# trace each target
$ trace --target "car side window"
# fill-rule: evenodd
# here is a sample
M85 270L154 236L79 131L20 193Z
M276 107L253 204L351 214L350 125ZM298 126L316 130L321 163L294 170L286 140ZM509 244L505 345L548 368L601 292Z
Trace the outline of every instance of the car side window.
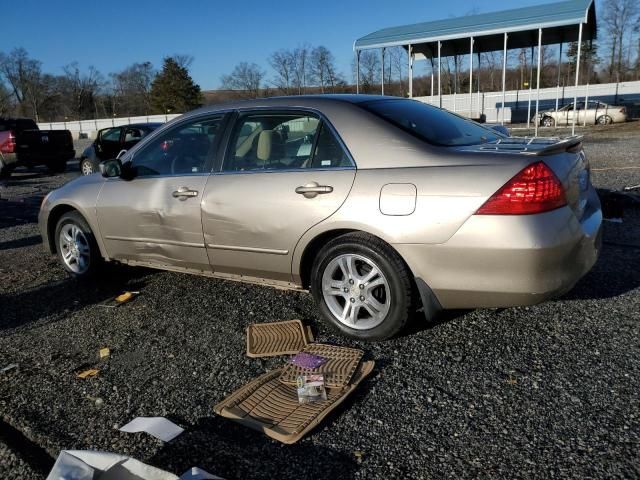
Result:
M261 114L247 114L238 120L231 142L232 148L223 166L223 171L240 171L275 170L305 168L309 165L318 128L320 122L318 118L306 113Z
M155 137L134 156L132 164L137 176L168 175L180 175L206 173L210 170L212 160L215 154L222 128L222 115L212 118L200 119L178 125Z
M141 129L135 128L128 128L125 132L125 137L124 142L126 143L127 142L138 141L143 137L143 133Z
M101 135L101 140L104 141L115 142L119 142L121 133L121 128L117 127L116 128L112 128L103 132Z
M230 144L234 146L227 156L222 171L290 170L294 169L352 167L353 163L332 131L325 122L314 116L306 113L294 114L250 114L240 118L234 130Z
M338 141L333 133L324 122L321 126L311 164L311 168L325 168L348 167L353 166L351 161Z

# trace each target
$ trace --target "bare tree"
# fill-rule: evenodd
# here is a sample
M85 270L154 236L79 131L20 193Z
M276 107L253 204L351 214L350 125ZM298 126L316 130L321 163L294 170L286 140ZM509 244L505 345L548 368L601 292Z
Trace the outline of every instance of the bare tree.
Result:
M299 94L304 94L307 86L307 78L309 71L309 59L311 46L304 44L294 49L292 53L293 79L293 85L297 90Z
M187 69L185 70L189 70L194 60L194 56L187 54L175 54L171 56L177 64L181 67Z
M338 79L333 55L325 46L320 46L313 48L310 55L309 70L312 81L321 88L323 94L328 87L333 92Z
M245 92L244 94L253 98L257 98L260 94L260 90L265 73L257 64L253 63L241 62L234 69L231 74L222 76L221 81L223 88Z
M13 94L19 106L20 114L25 115L32 115L39 121L39 107L43 100L45 87L42 81L41 62L30 58L26 50L22 48L16 48L8 55L0 54L0 72L8 83Z
M282 49L273 53L269 58L269 63L275 73L275 76L272 82L276 88L277 88L285 94L290 94L293 81L295 66L294 54L288 50Z
M95 100L100 90L105 84L104 78L95 67L91 66L82 74L76 61L63 68L64 76L62 87L66 105L72 118L79 119L92 116L95 111Z
M368 93L372 92L375 85L380 83L380 74L381 76L380 67L380 56L378 51L370 50L364 50L360 52L360 80L363 92ZM356 64L354 60L353 64L354 78L356 77Z
M151 110L151 100L150 95L152 82L156 74L155 70L150 62L135 63L126 68L122 71L110 74L112 86L112 91L121 107L121 110L131 115L149 114ZM97 103L94 108L97 110Z
M602 17L602 21L608 31L610 42L609 46L610 50L608 70L610 81L614 78L618 81L622 80L627 67L623 63L625 45L624 41L627 34L632 32L632 30L637 24L640 13L640 5L637 0L607 0L604 5Z

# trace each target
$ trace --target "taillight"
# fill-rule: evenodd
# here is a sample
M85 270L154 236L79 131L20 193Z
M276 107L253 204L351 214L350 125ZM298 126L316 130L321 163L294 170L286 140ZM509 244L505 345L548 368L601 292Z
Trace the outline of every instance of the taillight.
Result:
M526 167L510 180L484 203L476 213L478 215L517 215L536 214L552 210L566 205L565 193L560 181L546 164L542 162L538 162Z
M620 113L625 114L626 114L626 107L622 107L619 111Z
M15 149L16 145L15 136L13 131L10 131L8 137L6 141L0 145L0 152L9 154L10 153L15 153Z

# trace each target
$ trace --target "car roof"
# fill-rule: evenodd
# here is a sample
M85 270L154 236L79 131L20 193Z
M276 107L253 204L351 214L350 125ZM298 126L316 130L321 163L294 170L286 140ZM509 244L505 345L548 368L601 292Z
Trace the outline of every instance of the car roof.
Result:
M320 108L324 105L331 104L357 104L377 100L385 99L404 100L400 97L396 97L376 95L356 94L323 94L319 95L280 96L263 98L237 100L204 106L189 113L204 113L225 110L267 107L295 107Z

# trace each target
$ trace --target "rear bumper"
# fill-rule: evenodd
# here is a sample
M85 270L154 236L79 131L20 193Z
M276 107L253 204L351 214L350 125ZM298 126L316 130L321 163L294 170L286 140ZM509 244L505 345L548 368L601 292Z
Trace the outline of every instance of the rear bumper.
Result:
M601 245L602 215L596 193L592 191L588 209L579 222L570 208L566 207L542 214L525 216L473 216L445 243L436 245L416 244L395 244L394 246L405 259L417 279L426 282L443 308L503 307L534 304L566 293L590 270L597 260Z

